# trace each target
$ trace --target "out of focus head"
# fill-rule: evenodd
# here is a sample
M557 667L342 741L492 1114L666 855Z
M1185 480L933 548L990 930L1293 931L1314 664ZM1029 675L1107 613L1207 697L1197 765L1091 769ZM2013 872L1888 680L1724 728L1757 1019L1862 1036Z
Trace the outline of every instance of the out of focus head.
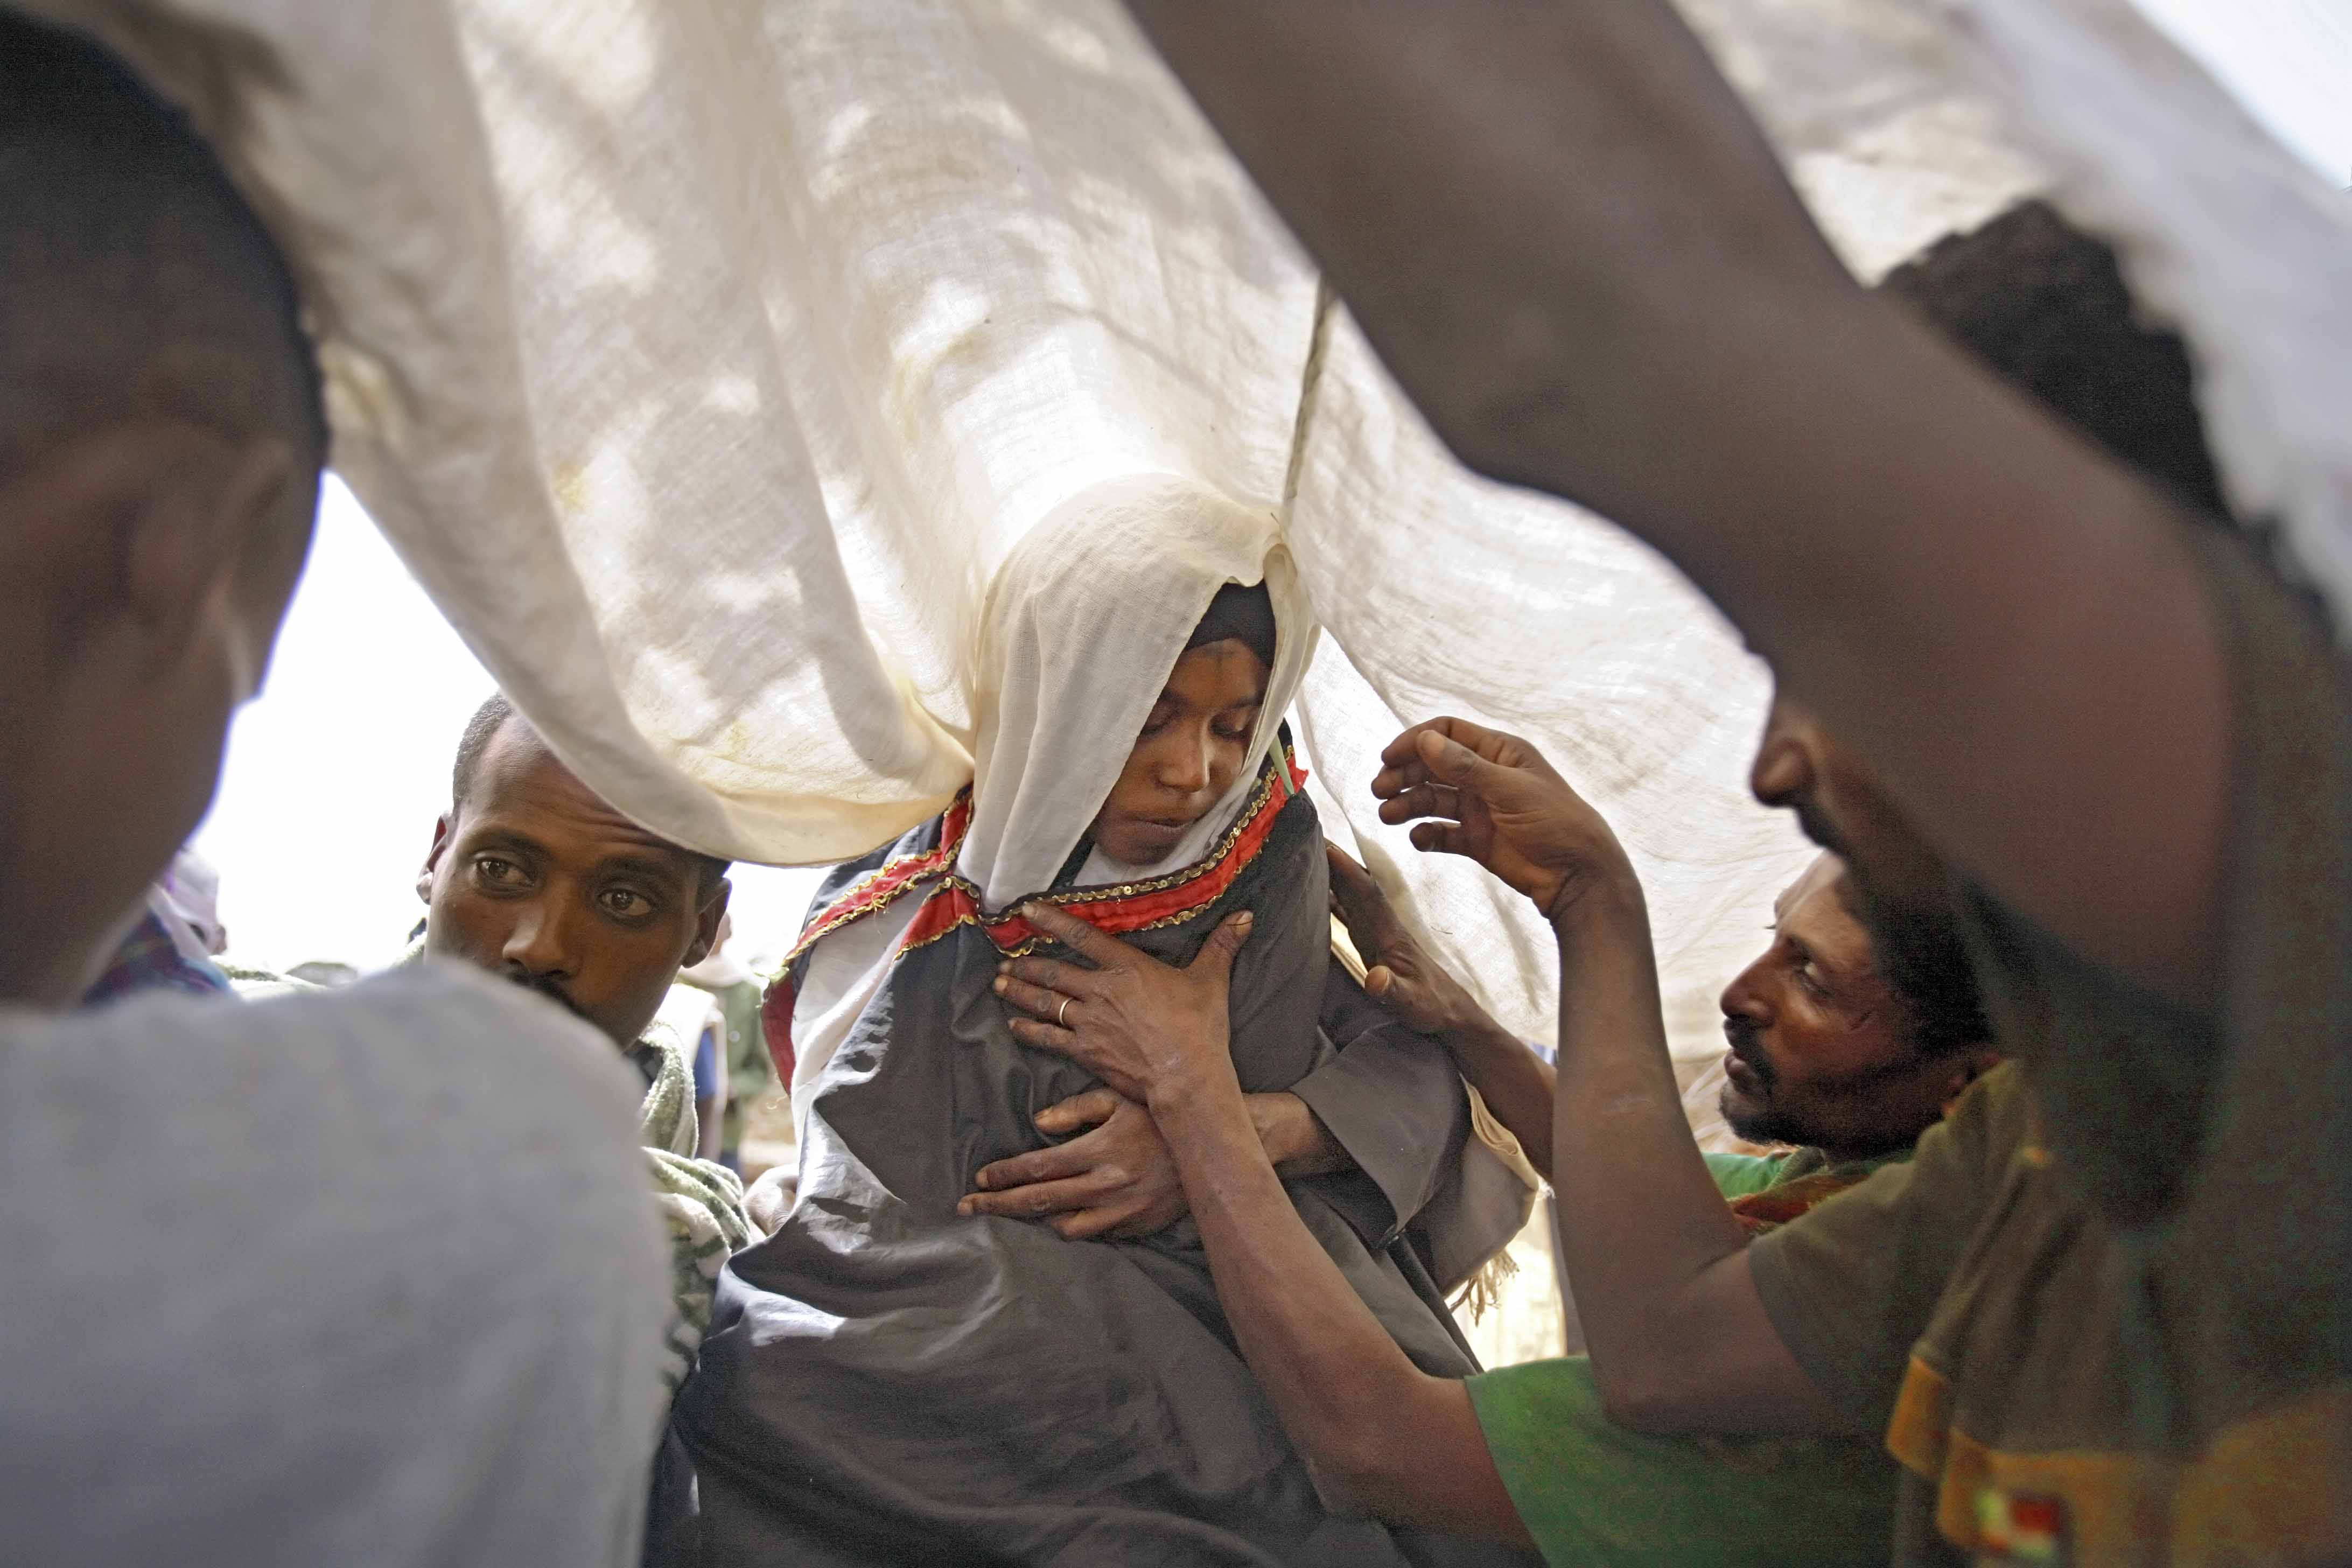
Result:
M688 850L639 827L587 788L503 697L493 697L479 709L464 732L453 772L451 809L438 819L417 887L428 908L425 942L427 952L469 962L548 996L627 1047L644 1034L681 968L702 961L718 942L730 891L726 862Z
M1777 689L1751 769L1751 790L1760 804L1791 810L1808 838L1842 858L1874 899L1917 906L1946 899L1948 876L1945 863L1896 805L1869 764L1844 744L1805 706Z
M2179 337L2140 321L2113 252L2041 201L2026 201L1968 233L1948 237L1890 272L1879 286L1999 376L2197 513L2217 520L2229 516L2195 399L2194 369ZM1846 858L1869 906L1916 927L1948 900L1948 877L1939 857L1909 824L1866 762L1842 743L1794 695L1782 689L1776 696L1752 769L1751 784L1759 801L1793 809L1809 837Z
M1127 866L1150 866L1173 853L1184 834L1230 792L1247 757L1267 690L1276 642L1276 623L1270 597L1265 586L1228 584L1218 594L1171 670L1089 833L1096 846L1109 859Z
M57 1005L78 995L212 797L231 712L256 690L308 547L327 437L316 365L285 259L198 136L105 52L73 35L0 11L0 999Z
M1909 973L1912 988L1897 984L1863 918L1859 893L1843 861L1824 853L1776 901L1772 942L1726 990L1721 1001L1729 1048L1720 1110L1736 1132L1753 1141L1817 1145L1837 1159L1870 1158L1906 1147L1940 1117L1946 1105L1997 1058L1964 952L1948 926L1948 945L1914 939L1914 956L1927 955L1928 966Z
M2141 321L2112 249L2074 227L2044 201L2030 200L2015 205L1973 231L1947 237L1887 274L1878 289L1904 302L2012 387L2037 399L2077 431L2202 514L2220 520L2229 515L2195 398L2193 366L2179 336Z

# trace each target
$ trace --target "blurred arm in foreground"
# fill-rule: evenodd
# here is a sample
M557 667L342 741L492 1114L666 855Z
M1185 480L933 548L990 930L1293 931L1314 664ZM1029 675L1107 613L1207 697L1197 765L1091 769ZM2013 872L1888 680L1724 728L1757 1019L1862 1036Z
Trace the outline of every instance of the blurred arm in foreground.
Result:
M1329 276L1386 363L1444 439L1474 468L1587 504L1666 553L1727 614L1797 700L1853 746L1943 855L2084 953L2174 995L2193 995L2212 972L2231 718L2214 616L2163 495L1966 358L1895 304L1856 286L1824 244L1738 99L1664 0L1549 6L1482 0L1433 6L1130 1L1146 31Z

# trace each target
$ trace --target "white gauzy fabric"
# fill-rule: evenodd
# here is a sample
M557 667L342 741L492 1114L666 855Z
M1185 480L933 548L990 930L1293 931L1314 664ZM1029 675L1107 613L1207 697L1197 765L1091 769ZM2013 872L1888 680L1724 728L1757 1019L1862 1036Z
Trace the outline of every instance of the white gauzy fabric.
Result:
M971 820L957 867L992 909L1048 888L1114 784L1167 678L1218 590L1229 583L1267 586L1278 635L1264 707L1233 786L1158 865L1125 867L1095 852L1079 872L1079 886L1150 878L1196 861L1241 809L1311 658L1318 632L1270 512L1252 511L1187 479L1146 475L1090 487L1042 521L999 571L988 596L976 669L979 731Z
M470 645L580 775L634 816L698 848L755 861L814 864L861 852L940 808L971 772L982 724L975 674L988 583L1039 522L1098 484L1171 475L1274 521L1325 637L1294 709L1327 816L1512 1028L1549 1033L1549 947L1521 909L1465 865L1414 855L1364 795L1376 752L1403 723L1449 710L1515 728L1551 753L1622 832L1648 884L1677 1049L1719 1055L1711 994L1757 943L1770 894L1805 858L1788 826L1742 798L1744 764L1763 705L1760 673L1697 597L1646 552L1576 510L1475 481L1450 462L1339 313L1318 339L1314 273L1113 0L761 0L715 6L626 0L33 0L101 34L198 117L294 253L321 332L341 470ZM2319 587L2352 605L2352 325L2343 209L2120 0L1682 0L1843 255L1864 276L2039 185L2116 243L2153 307L2178 316L2196 353L2232 495L2268 515ZM2304 0L2232 0L2284 28Z
M2116 239L2137 299L2152 313L2177 322L2194 351L2200 402L2227 493L2240 515L2279 524L2289 561L2332 605L2338 637L2352 642L2352 199L2288 155L2200 68L2124 0L1948 0L1977 47L1973 58L1988 80L2017 104L2020 132L2058 174L2057 197L2082 222ZM2352 9L2337 21L2338 91L2352 89Z

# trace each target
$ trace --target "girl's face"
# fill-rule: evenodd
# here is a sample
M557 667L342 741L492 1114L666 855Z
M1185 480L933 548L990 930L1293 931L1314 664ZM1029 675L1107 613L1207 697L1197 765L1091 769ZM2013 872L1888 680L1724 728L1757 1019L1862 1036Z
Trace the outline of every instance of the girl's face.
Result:
M1238 639L1224 639L1189 648L1179 658L1091 831L1096 846L1111 860L1129 866L1151 865L1172 853L1183 834L1230 791L1244 763L1269 680L1268 668L1254 650Z

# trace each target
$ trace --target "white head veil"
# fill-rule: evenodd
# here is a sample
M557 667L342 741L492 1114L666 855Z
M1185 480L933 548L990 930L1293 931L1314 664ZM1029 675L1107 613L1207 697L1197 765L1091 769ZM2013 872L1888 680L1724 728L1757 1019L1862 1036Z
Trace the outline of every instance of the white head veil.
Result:
M1034 527L997 571L986 599L973 665L977 726L972 818L957 866L992 910L1049 887L1110 792L1170 672L1216 593L1227 584L1266 584L1278 629L1274 664L1245 764L1227 795L1188 831L1166 860L1149 868L1119 867L1095 854L1081 872L1080 885L1146 878L1197 860L1242 805L1311 658L1318 629L1273 521L1185 478L1151 474L1104 482L1079 492Z

